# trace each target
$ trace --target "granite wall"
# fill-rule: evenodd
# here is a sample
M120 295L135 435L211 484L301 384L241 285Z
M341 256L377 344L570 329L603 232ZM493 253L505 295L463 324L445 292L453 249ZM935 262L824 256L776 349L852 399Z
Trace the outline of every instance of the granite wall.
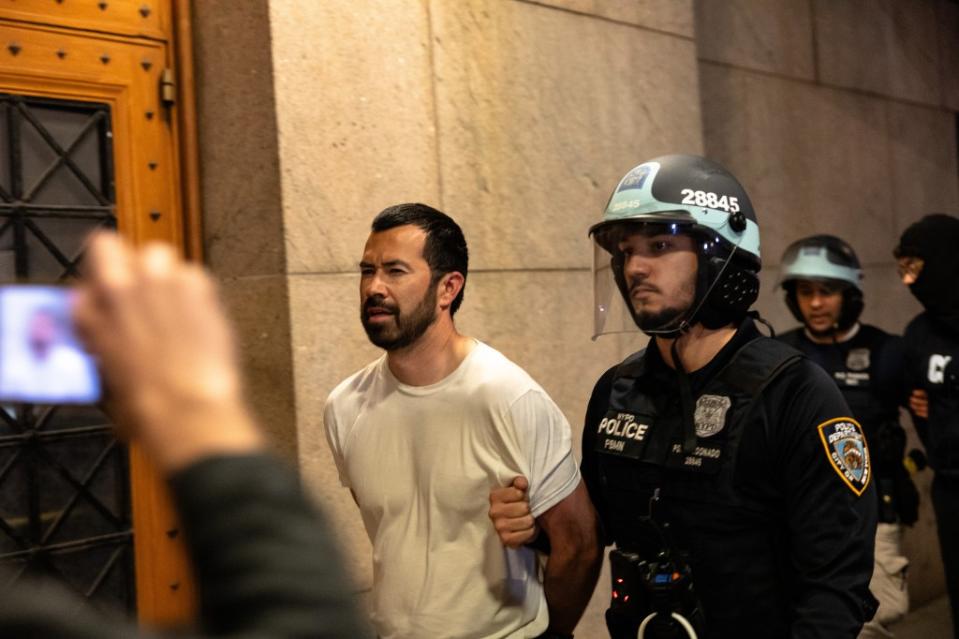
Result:
M240 330L251 396L283 452L296 460L314 493L335 521L360 593L370 589L369 544L351 497L339 485L322 430L322 402L335 384L379 354L366 340L358 320L357 265L372 217L388 204L417 199L447 211L463 225L473 258L464 304L457 318L461 330L488 342L528 370L555 397L579 436L586 400L597 375L645 339L591 339L590 245L585 235L619 177L637 162L667 152L707 153L730 167L745 183L760 213L765 261L761 310L781 327L793 324L775 291L779 255L789 240L814 232L833 232L849 238L866 263L867 320L898 331L917 307L896 283L890 249L901 228L932 207L959 209L955 117L959 104L959 10L948 0L699 0L537 0L251 0L194 2L207 259L223 281ZM916 561L914 593L920 600L943 590L935 559L930 515L926 515L906 541ZM601 637L608 584L604 575L578 637Z
M892 251L903 229L929 211L959 212L959 174L956 129L959 93L959 4L948 0L815 0L697 0L695 7L704 143L707 154L730 168L745 185L757 210L762 230L763 274L759 309L777 328L788 329L797 324L786 308L778 284L781 252L794 240L816 233L831 233L850 241L864 265L866 306L863 320L899 334L920 306L898 280ZM909 584L914 605L923 602L945 591L929 494L930 472L918 477L923 499L920 521L905 533L904 548L911 561Z

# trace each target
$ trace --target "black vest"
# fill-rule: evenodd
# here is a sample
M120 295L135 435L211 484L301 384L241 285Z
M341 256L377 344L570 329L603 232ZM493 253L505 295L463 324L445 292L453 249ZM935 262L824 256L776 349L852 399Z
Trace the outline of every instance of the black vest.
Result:
M598 424L595 445L600 486L609 507L608 533L618 547L648 556L660 550L662 542L645 520L650 515L665 529L672 548L686 556L693 570L693 580L705 610L710 633L723 626L722 616L731 622L747 600L754 621L765 623L774 637L785 628L789 585L783 584L783 564L789 551L782 546L785 524L781 497L776 496L775 477L749 477L751 471L737 472L737 455L744 436L768 436L769 424L757 401L764 388L788 367L799 361L803 356L788 345L760 336L744 344L696 395L697 448L691 455L682 452L682 422L676 386L663 385L662 378L647 371L645 350L622 362L613 380L606 417ZM753 459L745 468L773 466ZM650 511L651 499L658 488L659 499Z

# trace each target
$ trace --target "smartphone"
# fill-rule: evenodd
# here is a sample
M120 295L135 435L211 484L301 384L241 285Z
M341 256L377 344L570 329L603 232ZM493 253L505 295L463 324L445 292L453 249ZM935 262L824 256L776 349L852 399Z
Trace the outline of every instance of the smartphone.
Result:
M94 358L84 350L76 336L71 317L72 289L58 286L24 285L0 286L0 402L18 402L44 404L88 404L97 402L101 395L101 385Z

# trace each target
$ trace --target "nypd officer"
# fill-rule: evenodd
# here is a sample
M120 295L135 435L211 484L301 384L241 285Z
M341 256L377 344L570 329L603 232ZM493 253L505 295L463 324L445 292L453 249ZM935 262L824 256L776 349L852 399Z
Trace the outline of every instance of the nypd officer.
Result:
M905 230L895 251L902 280L925 308L908 326L905 335L907 388L912 390L910 408L916 418L917 431L926 449L930 465L935 473L931 491L954 627L954 636L959 638L959 283L959 217L932 213Z
M918 493L903 463L906 435L899 423L899 405L904 399L901 382L903 363L902 339L873 326L861 324L858 320L863 309L862 270L856 254L846 242L831 235L816 235L799 240L787 248L781 262L781 280L787 306L803 326L779 336L781 340L798 349L827 372L839 388L863 430L870 447L878 499L879 522L876 535L875 564L870 589L880 602L875 618L866 624L860 637L891 637L885 627L901 618L908 610L905 570L909 563L901 551L901 524L912 525L918 517Z
M867 585L872 571L876 510L871 459L860 424L852 417L838 389L823 371L791 347L761 335L747 312L758 294L759 230L750 200L737 180L720 165L699 157L671 155L644 162L625 175L613 192L602 220L589 231L595 243L596 334L624 330L628 320L653 338L648 347L609 369L597 382L588 405L583 437L583 477L602 520L610 552L613 594L606 617L611 637L733 637L854 638L876 607ZM492 491L490 514L504 544L513 545L532 540L536 528L526 514L521 477L510 486ZM625 319L617 321L617 303Z

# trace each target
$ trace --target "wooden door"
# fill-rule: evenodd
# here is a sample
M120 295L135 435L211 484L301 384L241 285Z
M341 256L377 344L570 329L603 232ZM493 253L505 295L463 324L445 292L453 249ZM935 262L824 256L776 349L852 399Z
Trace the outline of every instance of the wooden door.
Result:
M157 238L187 250L196 235L184 230L191 190L185 189L174 34L175 27L188 22L184 2L147 0L0 0L0 280L63 281L75 276L85 234L97 226L113 227L137 244ZM0 411L0 494L15 495L0 502L0 557L17 576L39 571L55 577L96 605L119 604L135 611L142 621L164 625L186 622L192 614L194 593L177 525L163 486L139 451L118 445L109 434L106 418L95 408L16 406Z

